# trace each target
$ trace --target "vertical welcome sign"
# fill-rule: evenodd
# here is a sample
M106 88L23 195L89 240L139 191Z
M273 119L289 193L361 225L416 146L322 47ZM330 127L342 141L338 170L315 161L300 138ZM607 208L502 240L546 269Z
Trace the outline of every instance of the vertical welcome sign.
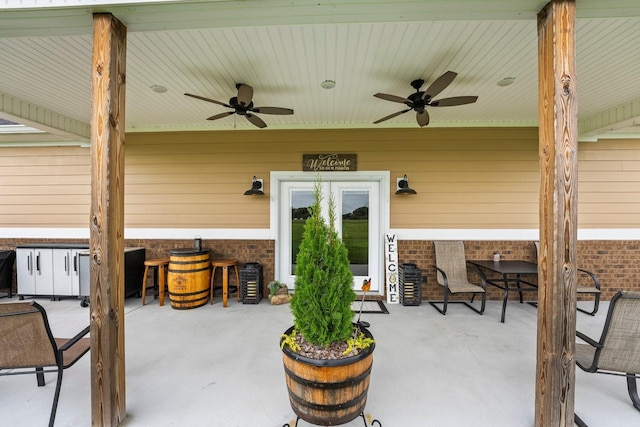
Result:
M385 246L385 262L387 303L394 304L399 303L398 276L398 262L397 239L397 234L385 234L384 244Z

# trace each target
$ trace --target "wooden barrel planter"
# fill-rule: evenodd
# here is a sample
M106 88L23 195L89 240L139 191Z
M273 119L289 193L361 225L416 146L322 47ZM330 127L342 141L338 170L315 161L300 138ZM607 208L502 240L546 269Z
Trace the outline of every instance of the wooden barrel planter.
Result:
M282 349L285 374L291 407L298 417L312 424L322 426L333 426L347 423L358 417L364 411L372 366L374 343L358 355L344 359L324 360L313 359L295 354L286 346ZM363 328L362 332L368 337L374 339L368 330ZM290 327L284 334L290 334L294 327Z
M177 309L189 309L199 307L205 304L209 300L211 266L209 252L195 249L177 249L171 251L167 277L169 297L172 308Z

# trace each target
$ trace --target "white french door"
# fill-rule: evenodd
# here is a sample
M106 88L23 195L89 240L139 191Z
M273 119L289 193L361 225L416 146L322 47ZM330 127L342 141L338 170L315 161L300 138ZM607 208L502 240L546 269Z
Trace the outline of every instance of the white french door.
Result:
M321 187L323 192L322 211L323 216L328 217L329 200L333 198L336 211L336 229L348 249L351 270L354 276L355 291L359 291L364 280L372 278L371 293L383 294L383 271L382 238L387 223L388 197L380 197L388 192L388 173L382 173L386 178L353 175L342 176L332 173L321 177ZM277 184L273 180L274 171L272 175L272 186L277 185L277 199L276 278L292 288L295 280L296 257L309 207L314 203L314 188L317 175L308 173L297 176L276 178ZM383 186L386 193L380 193Z

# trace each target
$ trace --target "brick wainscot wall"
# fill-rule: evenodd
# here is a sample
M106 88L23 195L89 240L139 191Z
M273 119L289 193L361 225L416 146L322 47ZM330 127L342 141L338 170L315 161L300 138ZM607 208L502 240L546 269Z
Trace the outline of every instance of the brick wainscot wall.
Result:
M640 291L640 241L618 241L586 240L578 242L578 267L595 273L600 280L602 287L602 300L609 300L619 289ZM275 263L274 240L210 240L204 239L203 247L211 249L211 258L236 258L241 265L248 262L258 262L263 266L264 295L268 295L267 284L274 279L274 269ZM415 263L427 280L422 286L422 299L441 299L443 290L436 283L434 246L432 241L418 240L400 240L398 244L398 263ZM536 261L535 248L532 241L465 241L466 259L490 260L495 251L501 252L501 259ZM153 258L168 257L172 249L193 247L193 240L135 239L126 239L125 247L145 247L147 259ZM89 243L85 240L75 239L0 239L0 249L15 249L17 245L39 243ZM488 300L502 300L502 291L489 286L488 293ZM15 293L16 286L14 270L13 289ZM221 281L221 275L216 275L216 282ZM515 292L511 297L518 298Z

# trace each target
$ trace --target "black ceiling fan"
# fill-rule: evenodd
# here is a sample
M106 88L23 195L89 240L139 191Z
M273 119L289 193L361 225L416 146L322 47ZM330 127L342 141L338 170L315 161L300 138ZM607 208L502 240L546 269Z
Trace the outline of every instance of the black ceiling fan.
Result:
M268 125L254 113L282 115L290 115L294 113L293 109L277 107L255 107L252 100L253 94L253 89L251 86L241 83L236 84L237 91L237 95L229 99L228 103L218 101L197 95L186 93L184 95L198 99L217 104L225 107L234 109L234 111L230 111L223 113L217 114L206 119L209 120L214 120L226 117L235 113L246 117L249 122L260 128L264 128Z
M406 104L409 108L400 111L389 115L375 121L372 123L377 124L412 110L416 110L416 119L418 124L422 127L428 125L430 119L426 107L437 107L454 106L468 104L476 102L478 98L477 96L461 96L446 98L436 100L432 99L450 85L457 75L457 73L451 71L447 71L439 77L424 91L419 90L426 81L418 79L411 82L411 86L417 91L405 98L398 96L381 93L374 94L374 96L385 100Z

